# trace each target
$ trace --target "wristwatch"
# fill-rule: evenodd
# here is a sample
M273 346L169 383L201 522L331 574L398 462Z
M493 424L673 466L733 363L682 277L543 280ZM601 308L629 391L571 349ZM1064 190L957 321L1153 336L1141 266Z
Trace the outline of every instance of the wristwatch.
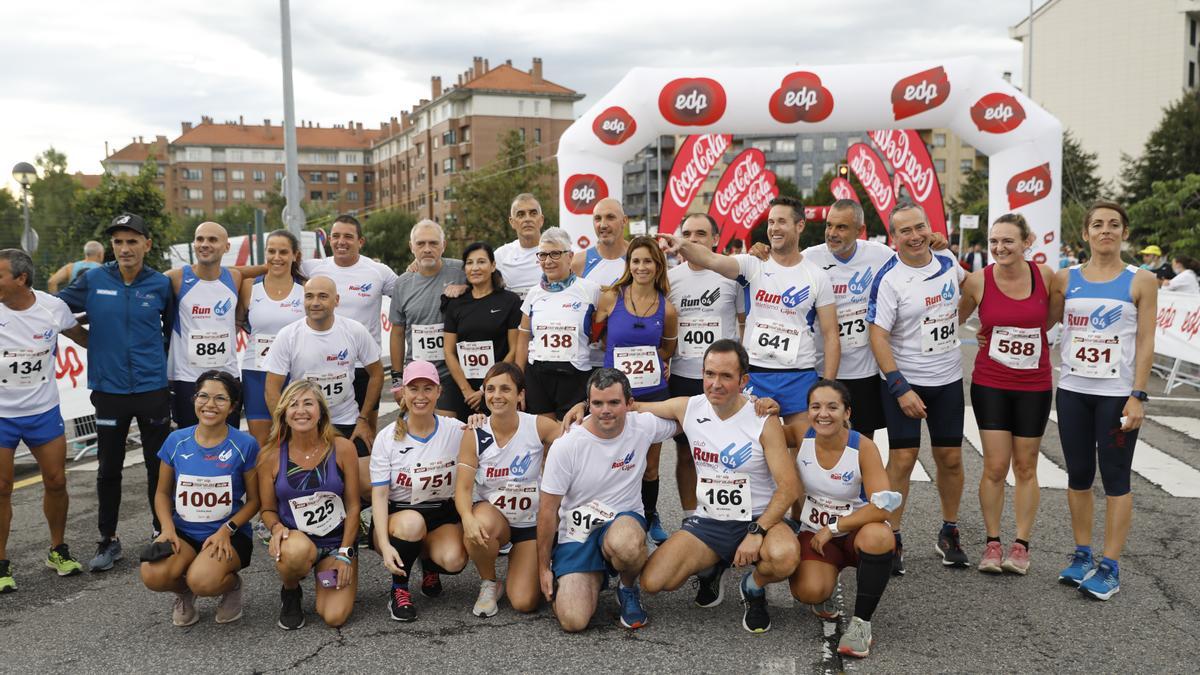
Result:
M1142 402L1146 402L1150 399L1148 395L1145 391L1139 390L1132 390L1130 396L1130 397L1135 398Z
M747 527L747 534L764 536L765 538L766 530L756 521L752 521Z
M342 547L338 549L337 554L350 559L354 558L356 554L356 548L352 546L353 547Z
M831 518L828 523L827 527L832 534L836 536L840 534L837 525L837 518Z
M237 534L239 527L235 522L231 519L226 521L225 527L228 528L231 534Z

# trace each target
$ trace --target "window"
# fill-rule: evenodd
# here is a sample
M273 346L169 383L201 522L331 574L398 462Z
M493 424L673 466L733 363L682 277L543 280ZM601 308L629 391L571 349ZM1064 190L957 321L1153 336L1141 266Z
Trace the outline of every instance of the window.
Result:
M266 197L266 191L261 189L257 189L252 192L254 201L264 201Z
M801 147L803 152L812 152L814 148L814 143L812 138L806 138L801 140Z
M198 181L202 180L202 169L185 169L183 179L189 181Z
M755 140L751 142L751 147L765 152L770 152L772 147L772 142L769 140Z
M212 177L214 182L222 183L226 181L226 169L214 169L212 172Z
M225 162L225 150L214 150L212 154L212 161L217 162Z
M940 174L945 172L945 159L934 159L934 164L935 172Z
M240 162L244 161L244 152L241 150L229 150L228 153L229 161L234 162Z
M462 161L462 170L471 170L471 159L470 155L464 155L461 157Z
M339 183L339 172L326 172L326 182L333 183Z
M795 139L777 139L775 142L775 152L795 152Z
M778 177L783 178L794 178L796 173L795 168L795 164L789 164L784 164L776 165L773 170Z
M365 194L365 200L367 203L371 203L374 199L374 195L372 191L366 191Z
M273 154L273 158L274 162L284 162L285 160L283 151L275 151Z
M442 144L447 146L452 145L456 143L456 135L454 130L450 130L443 133L441 139Z
M242 170L231 170L231 180L235 182L242 182L245 180L244 171Z
M1197 21L1193 18L1190 22L1190 45L1195 46L1197 45Z
M823 150L828 151L833 151L837 150L837 137L824 137L822 141Z
M197 189L192 188L187 190L187 199L192 200L203 200L203 190Z
M424 155L424 143L416 143L416 154L418 158L423 157Z
M974 167L974 161L971 159L961 159L960 162L960 168L961 172L966 173L970 172Z
M188 161L202 161L203 157L203 148L186 148L186 157Z
M369 171L364 173L364 178L363 182L366 184L371 184L374 182L375 174Z
M526 132L525 128L522 127L517 130L518 131L520 140L523 142L526 140Z
M462 142L466 142L470 141L471 136L470 131L470 126L466 126L461 128Z
M323 193L320 191L310 191L310 200L315 201L321 201L323 198Z
M809 163L804 163L801 168L801 175L804 177L811 177L813 174L813 165Z
M832 163L824 163L822 169L822 175L831 174L834 170L835 165Z
M358 182L358 176L356 172L346 172L345 177L346 175L346 182L349 184L353 184Z
M432 140L432 149L436 149L440 147L439 144L439 137L434 136Z
M518 116L524 115L524 107L525 101L518 98Z
M184 208L183 210L185 216L193 217L194 216L204 216L205 214L204 209L191 208Z
M946 135L943 133L933 133L933 141L932 145L935 147L946 147Z
M540 144L542 140L542 131L540 127L534 129L534 142Z
M265 153L261 150L255 150L251 152L251 161L256 162L263 162L265 158Z
M254 170L252 173L252 178L254 182L265 182L265 172L261 170Z
M323 172L316 171L314 172L310 172L309 181L311 183L319 183L323 182L324 174Z
M354 190L345 192L345 200L351 202L357 202L359 199L359 195L358 191L352 191Z
M330 201L337 201L339 198L339 192L335 191L331 191L326 194L326 199Z
M443 173L453 173L455 169L455 159L451 157L444 160L442 169Z
M1189 61L1188 87L1193 89L1196 85L1196 62Z
M280 171L275 171L274 174L274 179L276 182L280 182L283 180L284 176L284 172Z
M214 200L220 202L227 201L227 191L224 189L214 189Z
M447 201L452 199L452 188L446 188L443 193L443 200L447 200Z
M232 192L232 199L235 201L245 201L245 189L233 189Z

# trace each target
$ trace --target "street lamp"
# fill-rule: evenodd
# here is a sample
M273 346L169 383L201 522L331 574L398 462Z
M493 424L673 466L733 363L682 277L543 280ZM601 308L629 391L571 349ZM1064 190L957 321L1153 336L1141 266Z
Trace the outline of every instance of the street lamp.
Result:
M31 256L36 250L38 245L38 237L31 227L28 200L28 193L30 185L38 179L35 167L27 162L19 162L13 167L12 176L22 186L24 229L21 241L22 249Z

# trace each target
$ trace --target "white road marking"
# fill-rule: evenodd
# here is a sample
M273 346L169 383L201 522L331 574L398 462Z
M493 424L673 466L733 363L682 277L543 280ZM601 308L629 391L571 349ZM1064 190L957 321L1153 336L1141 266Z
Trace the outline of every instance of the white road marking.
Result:
M889 451L888 436L886 428L877 430L874 435L874 441L879 449L883 463L886 467L889 456ZM920 482L930 482L931 478L924 468L919 459L914 467L910 480Z

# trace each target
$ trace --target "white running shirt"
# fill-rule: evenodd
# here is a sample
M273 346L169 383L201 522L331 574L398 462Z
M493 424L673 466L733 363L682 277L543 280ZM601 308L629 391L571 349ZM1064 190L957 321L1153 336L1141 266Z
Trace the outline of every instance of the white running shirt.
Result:
M56 351L59 332L75 327L78 323L65 302L42 291L34 290L35 303L25 311L15 311L0 302L0 417L9 418L39 415L52 409L60 403L56 378Z
M417 437L408 432L401 440L395 439L395 422L384 427L377 435L372 448L369 465L372 486L389 486L388 500L398 504L429 508L435 508L454 497L453 482L464 425L453 418L435 415L435 430L427 437Z
M248 320L251 330L246 352L243 358L243 370L261 371L265 369L266 356L280 330L285 326L296 321L304 319L303 286L294 282L289 295L282 300L277 301L269 298L261 276L253 284L250 304L248 308Z
M531 334L528 353L528 362L569 362L581 372L591 369L587 333L600 293L599 287L587 279L577 278L569 287L556 292L545 291L540 285L530 290L522 304L521 312L530 318Z
M347 267L338 266L333 257L305 260L302 264L302 272L310 279L316 276L326 276L334 280L339 296L339 304L335 311L336 315L354 319L367 328L377 344L381 338L381 321L385 314L382 307L382 295L392 296L398 276L391 268L361 255L356 263Z
M668 270L669 291L668 300L676 308L678 316L678 334L677 347L671 362L671 374L693 379L702 379L703 353L717 339L737 339L737 309L738 283L710 270L693 270L685 263Z
M858 240L854 254L847 260L842 260L830 252L826 243L811 247L803 252L805 259L820 267L829 275L837 308L841 354L837 376L840 379L858 379L877 376L879 370L869 343L869 328L867 320L869 293L873 280L883 266L895 253L887 246L878 242ZM819 323L814 325L815 343L819 353L824 351ZM817 372L823 372L823 352L818 356Z
M356 423L359 411L354 398L353 383L356 363L371 364L380 361L380 345L359 322L337 316L328 331L315 331L303 320L293 322L280 330L267 356L265 367L266 372L287 376L293 380L310 379L320 387L326 398L333 423L343 425Z
M176 317L170 339L169 379L192 383L206 370L217 369L238 377L236 311L238 303L238 293L229 270L222 268L218 279L210 281L198 278L190 265L183 267L180 289L176 297Z
M465 433L475 433L478 459L474 488L474 501L490 501L506 518L510 525L527 527L535 525L538 506L538 483L542 468L543 446L537 427L537 416L518 411L518 430L503 448L497 443L489 420L480 428Z
M816 322L816 308L834 304L834 297L829 276L816 265L804 258L795 266L785 267L771 259L765 262L751 255L740 254L733 257L739 264L739 283L745 287L747 315L743 343L749 353L751 365L776 369L805 369L815 367L816 359L813 326Z
M817 533L833 519L847 516L868 504L863 489L858 447L861 439L859 432L851 431L845 449L835 466L830 469L822 468L816 456L815 433L810 429L802 442L796 460L805 494L800 523L803 529ZM846 532L837 536L846 536Z
M541 268L537 263L536 254L539 249L537 244L528 249L521 247L519 239L504 245L495 250L494 254L497 268L500 272L506 288L524 298L530 289L539 285L542 274Z

